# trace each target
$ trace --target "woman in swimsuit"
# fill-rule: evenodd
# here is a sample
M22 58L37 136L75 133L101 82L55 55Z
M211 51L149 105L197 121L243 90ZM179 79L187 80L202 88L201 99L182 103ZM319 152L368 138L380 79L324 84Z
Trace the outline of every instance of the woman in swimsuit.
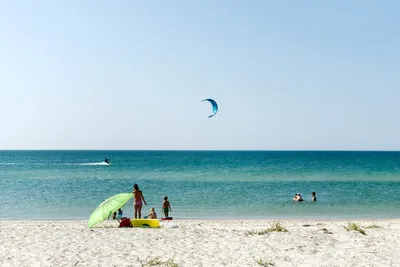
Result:
M140 219L141 217L142 201L146 206L147 204L143 196L143 194L141 190L139 190L139 188L137 184L135 184L133 189L132 192L134 196L134 215L135 219L139 218ZM139 215L139 217L136 216Z

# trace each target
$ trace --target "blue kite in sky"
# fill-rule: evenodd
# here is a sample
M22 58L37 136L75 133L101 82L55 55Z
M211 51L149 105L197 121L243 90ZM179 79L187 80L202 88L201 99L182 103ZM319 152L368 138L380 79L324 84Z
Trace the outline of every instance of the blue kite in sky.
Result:
M212 109L212 114L207 117L210 118L214 116L215 116L218 111L218 106L215 100L211 99L205 99L203 100L202 101L202 102L207 101L211 103L213 110Z

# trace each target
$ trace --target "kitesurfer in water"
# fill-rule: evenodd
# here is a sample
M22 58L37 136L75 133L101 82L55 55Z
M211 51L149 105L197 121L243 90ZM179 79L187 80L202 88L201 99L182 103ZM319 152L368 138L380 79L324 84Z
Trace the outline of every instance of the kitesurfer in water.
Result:
M109 160L106 158L105 157L105 161L104 159L105 163L110 164Z

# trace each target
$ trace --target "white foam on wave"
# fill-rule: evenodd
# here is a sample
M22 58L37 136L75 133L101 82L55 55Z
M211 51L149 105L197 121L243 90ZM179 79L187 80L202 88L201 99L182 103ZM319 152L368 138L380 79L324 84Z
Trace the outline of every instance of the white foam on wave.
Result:
M95 166L100 165L104 166L108 166L111 165L105 162L99 162L95 163L83 163L78 165L89 166Z
M94 163L67 163L63 165L70 166L109 166L112 164L108 164L104 162L98 162Z

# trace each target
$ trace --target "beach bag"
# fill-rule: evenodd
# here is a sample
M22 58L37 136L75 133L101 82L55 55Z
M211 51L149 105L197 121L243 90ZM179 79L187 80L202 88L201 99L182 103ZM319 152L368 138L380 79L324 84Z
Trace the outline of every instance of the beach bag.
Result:
M123 217L120 222L119 227L132 227L131 222L129 218Z

